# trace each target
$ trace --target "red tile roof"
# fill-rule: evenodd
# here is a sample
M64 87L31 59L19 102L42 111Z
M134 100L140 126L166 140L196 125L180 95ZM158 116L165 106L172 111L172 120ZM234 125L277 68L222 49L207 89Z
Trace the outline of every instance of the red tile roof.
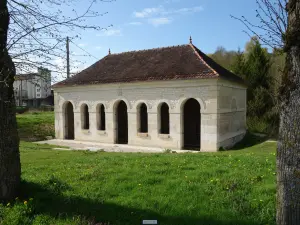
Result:
M57 87L72 86L92 84L115 83L142 81L153 81L195 79L220 78L244 84L244 81L239 77L224 68L215 62L192 44L184 45L146 50L126 52L118 54L109 54L91 66L70 78L53 85L53 87Z

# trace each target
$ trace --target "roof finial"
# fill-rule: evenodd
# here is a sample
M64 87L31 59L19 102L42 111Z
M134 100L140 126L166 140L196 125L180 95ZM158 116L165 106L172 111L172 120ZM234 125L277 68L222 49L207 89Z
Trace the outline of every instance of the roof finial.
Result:
M108 54L110 55L111 53L110 47L109 50Z
M190 35L190 44L192 44L192 37Z

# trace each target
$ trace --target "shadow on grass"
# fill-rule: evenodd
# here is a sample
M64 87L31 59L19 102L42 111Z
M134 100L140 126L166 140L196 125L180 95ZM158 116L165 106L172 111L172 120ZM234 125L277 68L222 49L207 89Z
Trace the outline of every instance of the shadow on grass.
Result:
M203 215L202 217L180 216L171 216L161 215L156 212L136 208L132 208L101 201L101 199L97 200L97 201L76 196L62 196L60 189L62 185L64 190L68 189L68 185L60 181L59 180L58 188L54 188L49 182L45 186L35 183L22 181L21 190L21 198L28 199L29 197L33 197L34 215L38 215L41 214L49 216L56 219L71 219L77 216L80 216L86 220L90 221L88 224L94 224L109 223L109 225L138 225L142 224L142 220L149 219L153 219L158 220L160 225L196 225L205 224L214 225L245 224L254 225L258 223L251 221L222 221L215 219L213 215ZM177 204L175 202L171 204ZM86 222L81 224L87 224Z
M260 137L255 135L248 132L247 132L243 139L230 149L231 150L240 150L254 146L262 143L268 140L268 137Z

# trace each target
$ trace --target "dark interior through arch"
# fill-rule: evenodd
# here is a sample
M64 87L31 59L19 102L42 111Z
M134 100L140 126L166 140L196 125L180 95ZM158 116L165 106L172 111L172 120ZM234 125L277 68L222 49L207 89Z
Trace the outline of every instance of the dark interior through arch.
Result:
M184 105L183 114L183 123L184 129L183 134L184 132L183 148L186 149L200 150L201 130L201 121L200 106L199 102L195 99L188 99Z
M147 107L145 103L142 103L140 106L139 113L140 113L139 117L140 121L139 120L140 127L138 131L141 133L148 133L148 118Z
M117 132L117 141L115 141L119 144L128 144L128 121L127 106L125 102L124 101L120 101L117 106L116 114Z
M71 102L68 102L65 107L65 116L64 114L65 118L65 131L64 138L70 140L74 140L74 115L73 106Z
M170 130L169 127L169 107L166 103L162 103L162 104L160 108L160 133L163 134L169 134Z

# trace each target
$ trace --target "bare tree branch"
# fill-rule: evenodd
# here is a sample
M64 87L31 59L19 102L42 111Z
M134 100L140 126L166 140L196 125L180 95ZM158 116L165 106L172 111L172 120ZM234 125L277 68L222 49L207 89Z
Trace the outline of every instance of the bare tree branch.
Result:
M255 35L260 39L262 43L274 49L284 49L284 43L287 27L287 9L286 11L287 0L256 0L258 8L256 11L256 16L259 21L257 24L251 22L243 16L238 17L231 15L231 17L239 21L244 24L248 31L243 31L251 36Z
M66 35L72 40L76 38L80 38L80 30L104 30L111 26L100 27L99 25L91 23L89 19L104 16L107 12L100 13L91 10L97 3L104 2L111 2L116 0L83 0L87 5L86 9L75 9L80 0L7 0L8 9L10 13L10 24L8 34L7 48L15 64L18 73L24 73L29 71L33 71L38 67L45 67L58 74L65 75L65 65L61 63L65 60L66 56L65 45ZM73 64L80 64L78 60ZM68 11L62 11L62 7ZM88 54L84 56L92 57Z

